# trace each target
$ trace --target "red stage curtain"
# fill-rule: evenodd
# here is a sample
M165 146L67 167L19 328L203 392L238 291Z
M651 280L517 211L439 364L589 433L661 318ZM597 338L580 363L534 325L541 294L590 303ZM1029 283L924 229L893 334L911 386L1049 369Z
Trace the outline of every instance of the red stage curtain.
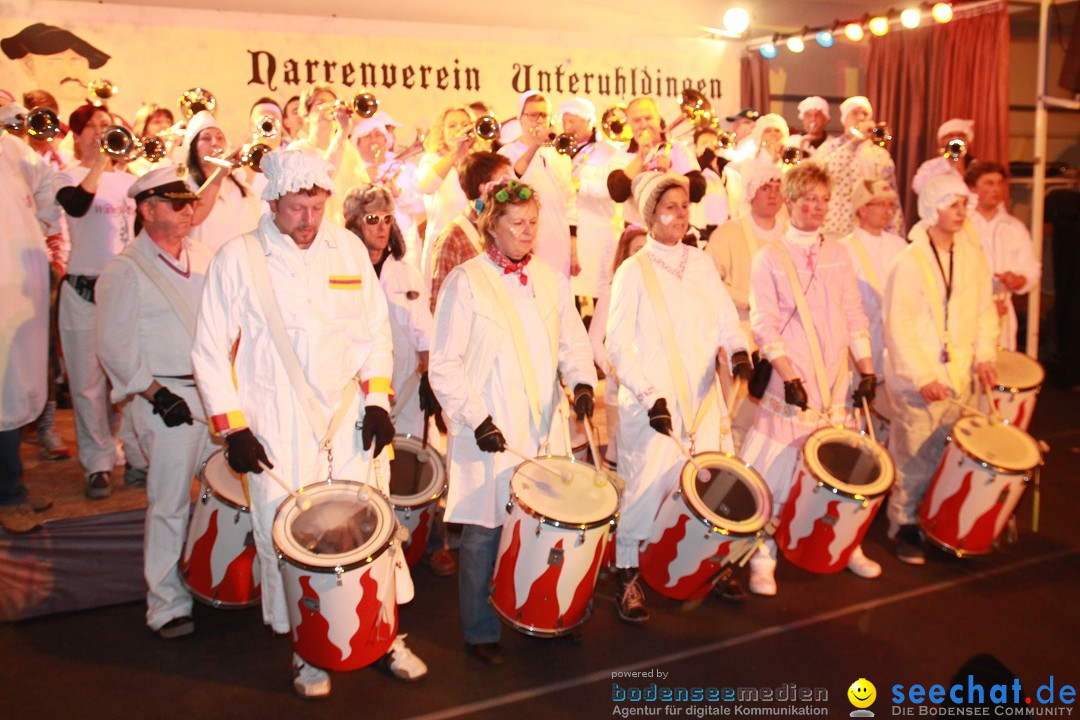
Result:
M745 55L741 58L740 79L740 108L753 108L762 114L770 113L769 63L756 51Z
M896 165L902 200L909 225L917 219L916 197L910 189L910 183L919 165L937 152L936 131L941 122L951 118L969 118L974 120L976 137L972 147L974 157L1008 164L1008 71L1010 35L1007 8L1004 2L967 11L957 7L955 20L947 24L924 26L914 30L896 30L883 37L871 37L865 92L874 106L876 118L888 122L894 135L892 152Z

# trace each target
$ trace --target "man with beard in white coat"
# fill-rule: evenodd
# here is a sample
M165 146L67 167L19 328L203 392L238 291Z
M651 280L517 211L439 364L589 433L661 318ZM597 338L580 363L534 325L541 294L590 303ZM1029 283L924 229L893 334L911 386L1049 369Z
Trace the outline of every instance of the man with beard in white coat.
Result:
M718 393L717 354L722 347L732 359L732 373L746 381L751 375L747 336L741 328L737 312L710 259L704 252L681 242L689 227L689 179L681 175L649 171L637 174L632 187L637 207L650 232L644 247L618 269L614 279L605 345L619 383L619 470L626 483L616 543L617 584L616 607L619 617L629 623L642 623L649 617L638 581L638 544L649 538L659 506L676 485L685 460L678 443L692 453L715 450L733 451L731 429L725 403L713 396Z
M42 413L47 397L47 366L49 307L49 263L44 236L59 232L60 210L53 199L57 190L55 171L19 139L5 133L0 135L0 211L5 221L0 225L3 275L0 281L0 303L4 309L0 330L0 351L3 359L2 392L0 399L0 525L9 532L29 532L39 526L22 480L22 466L19 454L22 426L32 422ZM52 503L37 501L36 509L44 510Z
M565 439L566 420L560 407L563 395L559 374L574 391L577 417L592 415L597 380L590 343L570 295L568 281L534 253L540 209L533 188L511 179L488 190L478 225L486 251L456 267L447 277L436 310L436 325L429 378L449 424L447 521L462 523L459 581L460 609L467 651L491 666L505 661L499 642L502 625L487 601L508 500L510 480L520 460L505 449L536 456L547 448L554 454L569 454Z
M886 384L894 414L889 441L897 476L888 501L889 534L895 541L897 557L908 564L925 564L921 533L917 524L917 510L945 450L945 438L962 411L950 399L970 404L974 381L993 386L998 322L992 295L990 270L980 249L961 234L969 201L969 190L961 180L946 173L930 180L919 195L919 221L909 233L910 244L898 257L886 285L884 304L886 355Z
M292 488L301 488L330 478L366 482L373 473L380 490L387 495L387 459L379 456L393 438L394 429L388 413L392 370L392 342L385 297L364 247L351 233L322 219L334 187L326 161L312 152L292 150L265 156L262 167L268 183L263 196L271 205L254 233L231 240L221 247L211 263L200 310L192 359L197 383L214 431L225 435L229 465L238 473L248 473L254 538L262 569L263 619L278 634L290 632L290 619L272 536L275 511L287 493L262 472L268 466ZM294 689L303 697L325 696L330 690L329 674L293 653ZM401 634L379 664L400 679L417 679L428 668L406 648ZM398 603L412 599L412 584L400 552L395 559ZM273 314L266 309L269 302L279 306L281 320L272 331Z
M189 189L181 172L173 165L147 172L129 188L142 229L133 242L105 265L96 287L97 314L96 327L98 357L110 381L112 402L130 401L132 424L138 444L148 459L146 526L144 540L144 573L148 587L146 623L150 629L166 640L194 633L191 595L178 574L190 510L190 482L213 449L206 425L193 423L193 417L205 423L205 414L198 398L191 367L191 352L197 311L213 249L188 236L198 195Z

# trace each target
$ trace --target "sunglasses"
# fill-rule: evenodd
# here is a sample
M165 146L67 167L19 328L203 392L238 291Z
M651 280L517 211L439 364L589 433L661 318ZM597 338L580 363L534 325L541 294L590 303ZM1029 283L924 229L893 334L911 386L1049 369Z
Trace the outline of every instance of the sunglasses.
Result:
M181 212L184 208L186 206L195 202L195 200L186 198L168 199L170 198L155 198L162 202L171 204L171 206L174 212Z
M380 220L389 226L394 220L394 215L385 215L381 216L379 215L369 214L364 217L364 221L366 224L374 226L379 224Z

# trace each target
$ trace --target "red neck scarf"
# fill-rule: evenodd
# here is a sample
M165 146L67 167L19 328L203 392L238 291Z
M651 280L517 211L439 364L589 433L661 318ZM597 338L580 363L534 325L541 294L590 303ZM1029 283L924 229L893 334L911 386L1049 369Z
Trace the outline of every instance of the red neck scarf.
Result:
M487 245L487 255L495 264L502 268L504 275L518 273L521 284L526 285L528 281L525 269L532 257L532 253L526 254L520 261L515 262L510 259L492 242Z

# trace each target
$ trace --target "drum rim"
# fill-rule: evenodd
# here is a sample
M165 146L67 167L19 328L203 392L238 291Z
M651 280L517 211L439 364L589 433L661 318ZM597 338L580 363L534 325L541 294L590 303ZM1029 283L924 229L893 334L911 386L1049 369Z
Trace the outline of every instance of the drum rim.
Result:
M567 626L560 630L548 630L529 625L525 625L516 621L505 613L492 599L491 589L489 588L487 599L488 604L499 619L513 629L528 636L542 638L555 638L568 634L588 621L592 614L594 603L590 600L581 620L573 625Z
M597 469L590 464L577 460L571 456L548 454L536 457L539 459L555 459L564 460L589 467L595 471L603 474L615 495L615 504L613 512L604 518L584 523L572 523L542 514L531 507L528 503L524 502L513 486L513 480L517 475L520 469L530 463L523 462L514 467L514 471L510 481L510 503L519 507L527 514L543 524L562 529L587 530L605 526L617 520L620 515L620 494L615 484L610 481L607 471Z
M947 442L953 442L964 456L984 467L999 473L1013 475L1026 475L1044 464L1045 460L1042 451L1034 437L1014 424L1008 423L999 423L998 426L1013 429L1023 434L1029 441L1036 452L1037 458L1035 463L1028 467L1015 467L1003 465L986 460L976 455L974 450L966 446L960 436L954 432L956 425L965 421L982 419L975 416L966 416L958 419L950 429L946 439Z
M836 495L857 501L872 500L885 495L892 487L896 478L895 462L886 448L864 432L838 427L824 427L815 431L808 436L800 452L804 469L821 485L827 487ZM823 444L822 438L827 436L854 437L864 440L867 444L882 461L883 470L881 478L874 484L862 486L853 485L830 477L815 455L810 456L810 449L819 447Z
M975 556L989 555L993 553L993 548L991 543L991 549L983 551L981 550L965 550L954 546L933 536L921 517L916 520L921 531L930 542L942 549L952 553L958 558L962 558L967 555L977 555Z
M1032 384L1024 386L1000 384L993 386L994 390L1007 393L1014 394L1026 392L1039 392L1046 379L1046 372L1044 367L1036 360L1025 354L1018 351L999 349L998 356L1005 354L1018 356L1023 358L1039 371L1038 381Z
M687 461L681 471L677 490L687 499L682 503L699 521L713 532L729 536L750 537L760 534L771 520L773 499L769 486L757 470L734 454L720 451L707 451L693 455L695 462L702 466L702 462L711 463L711 457L719 460L715 466L728 466L749 472L749 476L755 478L759 484L753 491L758 500L758 512L746 521L732 523L732 527L723 527L717 524L714 519L725 520L704 506L697 493L688 491L688 487L693 488L697 470ZM760 524L754 524L760 518Z
M227 468L229 467L227 459L225 456L225 450L221 449L213 453L205 459L200 467L199 474L200 484L217 499L224 504L233 509L245 512L250 512L250 505L240 505L230 498L226 497L213 486L208 479L205 472L212 458L220 455ZM243 488L242 482L240 487Z
M434 467L432 488L437 488L438 492L428 489L421 493L410 495L395 495L391 492L388 496L393 507L404 509L414 509L426 506L440 499L448 491L448 485L444 459L441 453L429 444L424 449L422 440L410 434L399 434L394 436L393 445L396 449L400 446L414 453L413 448L426 452L430 455L428 465ZM433 462L434 458L438 458L438 462Z
M385 503L386 519L385 525L389 528L387 537L375 551L367 554L361 553L359 549L346 553L320 556L328 559L332 558L337 560L357 556L354 560L347 562L336 562L332 565L316 564L290 555L279 541L279 536L287 539L292 536L285 530L292 525L282 514L291 503L295 509L296 499L290 496L285 498L276 510L271 534L274 550L279 562L283 561L299 569L326 574L350 571L360 567L370 565L395 544L395 527L397 523L392 504L386 496L377 487L354 481L342 480L332 480L304 486L301 491L317 492L319 488L339 488L353 486L366 488L367 492L372 492ZM289 539L288 545L304 553L306 558L314 557L310 552L297 546Z

